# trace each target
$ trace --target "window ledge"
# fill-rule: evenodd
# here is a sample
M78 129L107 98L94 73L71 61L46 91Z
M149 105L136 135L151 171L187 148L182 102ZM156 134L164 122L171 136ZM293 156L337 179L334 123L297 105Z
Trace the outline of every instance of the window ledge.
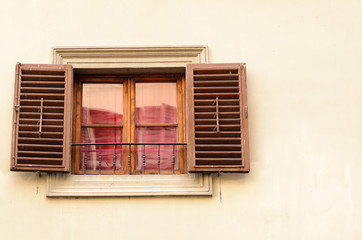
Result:
M47 181L47 197L92 197L115 196L201 196L212 196L212 179L211 175L205 174L162 175L83 175L78 175L58 174L48 174Z

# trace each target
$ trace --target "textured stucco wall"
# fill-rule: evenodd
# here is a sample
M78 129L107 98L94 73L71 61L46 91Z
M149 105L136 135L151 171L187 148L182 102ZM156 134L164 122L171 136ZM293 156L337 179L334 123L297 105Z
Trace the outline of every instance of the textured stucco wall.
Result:
M362 1L354 1L274 1L250 0L200 1L190 0L182 1L144 0L122 1L79 1L14 0L2 2L0 12L0 62L1 84L0 95L1 115L0 159L0 239L226 239L362 239L362 202L362 122ZM214 194L213 198L193 197L48 199L45 195L46 179L34 173L15 173L9 171L13 92L15 63L51 63L51 47L56 46L131 46L136 45L209 45L209 62L247 62L251 172L243 175L233 174L214 178ZM221 190L222 203L219 196Z

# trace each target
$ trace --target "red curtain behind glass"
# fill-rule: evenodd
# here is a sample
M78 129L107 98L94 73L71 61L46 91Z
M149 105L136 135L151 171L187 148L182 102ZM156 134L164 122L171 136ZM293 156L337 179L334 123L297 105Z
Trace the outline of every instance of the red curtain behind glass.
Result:
M176 107L171 106L167 104L163 104L160 106L147 106L136 109L137 123L151 124L156 123L176 123L177 113ZM136 127L136 142L154 143L157 142L169 143L173 143L177 142L177 127ZM107 143L122 142L122 128L108 127L99 128L82 128L82 143ZM101 110L91 109L83 107L83 119L91 119L92 124L118 124L122 123L123 116L114 112ZM144 150L146 163L145 166L146 170L154 169L158 169L158 145L145 145L145 152L142 145L136 147L136 170L142 170L142 158ZM108 146L102 146L101 150L102 170L113 170L114 155L116 152L116 169L122 169L122 146L115 147L110 145ZM87 153L87 170L99 170L99 146L89 146L88 148L84 148L82 152L82 168L84 163L85 153ZM172 170L172 156L174 151L175 158L177 158L177 147L167 146L160 146L160 150L161 170Z

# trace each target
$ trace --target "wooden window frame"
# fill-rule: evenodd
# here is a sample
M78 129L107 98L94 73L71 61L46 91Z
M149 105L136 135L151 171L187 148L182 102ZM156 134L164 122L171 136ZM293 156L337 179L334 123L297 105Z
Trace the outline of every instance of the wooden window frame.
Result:
M72 138L74 143L81 143L82 115L82 87L84 83L123 83L123 99L124 119L121 127L123 128L122 135L123 142L136 142L136 127L141 126L152 126L149 124L136 124L135 113L135 83L145 83L172 82L176 83L177 105L177 136L178 142L184 143L186 137L185 126L186 117L185 102L185 78L184 74L133 74L129 75L121 74L105 74L97 75L79 74L74 76L73 103L73 129ZM179 165L176 171L168 170L161 170L160 173L156 170L146 170L143 172L135 169L135 152L136 154L135 146L131 146L131 170L128 169L128 158L129 150L128 146L122 146L123 157L122 161L123 165L123 169L111 170L85 170L80 169L81 161L81 146L75 146L72 152L72 174L86 174L95 175L100 174L104 175L149 174L181 174L185 173L186 167L186 150L184 146L178 146L178 161Z
M153 175L115 175L107 177L96 175L74 175L59 173L47 174L47 197L91 197L120 196L184 196L188 195L207 196L212 196L212 177L208 174ZM185 73L186 65L190 63L208 63L208 46L139 46L135 47L54 47L52 51L53 55L52 64L71 64L76 72L86 70L86 73L99 73L104 70L121 69L127 73L131 72L157 69L167 73L176 71Z

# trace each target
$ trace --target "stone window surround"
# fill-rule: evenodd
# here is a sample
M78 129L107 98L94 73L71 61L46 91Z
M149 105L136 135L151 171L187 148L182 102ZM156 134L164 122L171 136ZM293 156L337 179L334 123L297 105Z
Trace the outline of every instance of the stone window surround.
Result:
M155 175L74 175L58 173L48 174L47 181L47 197L79 197L108 196L162 196L185 195L212 196L212 178L210 174ZM52 64L72 64L74 71L86 71L90 73L100 71L113 71L117 70L129 72L141 70L145 71L157 69L157 71L163 70L168 71L185 71L186 64L191 63L208 63L208 50L207 46L147 46L143 47L54 47Z

